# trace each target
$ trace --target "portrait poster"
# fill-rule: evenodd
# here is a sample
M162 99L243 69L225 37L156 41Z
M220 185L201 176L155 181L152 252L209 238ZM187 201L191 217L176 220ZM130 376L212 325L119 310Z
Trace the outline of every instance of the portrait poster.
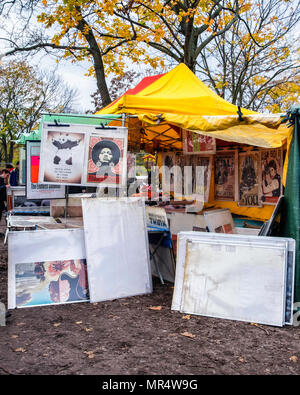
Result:
M174 192L175 170L174 166L175 164L175 156L176 156L175 152L163 152L162 155L162 189L164 193Z
M65 198L65 186L63 185L42 184L38 183L39 166L40 158L40 141L27 141L26 144L26 199L40 199L61 198Z
M276 205L280 196L282 195L282 179L283 157L282 148L277 148L275 149L265 149L261 150L261 198L263 204L267 204Z
M211 155L207 156L197 155L193 157L193 193L199 196L199 195L204 197L204 202L208 202L209 198L210 187L211 181L212 166L213 156Z
M39 182L42 183L56 184L73 185L80 185L84 184L83 175L85 148L85 143L86 133L89 129L89 125L69 125L65 126L61 125L57 126L45 123L44 122L42 131L41 150L39 172Z
M87 185L96 185L116 187L121 187L126 184L127 176L127 128L114 128L90 134L89 139L87 155Z
M222 201L233 201L237 200L238 174L238 156L237 151L225 151L223 152L219 152L215 155L214 184L214 199Z
M201 134L189 131L190 130L183 129L183 150L184 154L215 154L216 150L216 142L215 138L209 136L201 135Z
M250 151L252 152L239 153L239 170L238 189L239 197L238 202L239 206L256 207L262 207L261 196L261 165L260 152L256 151Z
M49 305L89 301L86 259L83 229L56 229L54 230L46 230L24 231L9 232L8 237L8 308L16 308Z

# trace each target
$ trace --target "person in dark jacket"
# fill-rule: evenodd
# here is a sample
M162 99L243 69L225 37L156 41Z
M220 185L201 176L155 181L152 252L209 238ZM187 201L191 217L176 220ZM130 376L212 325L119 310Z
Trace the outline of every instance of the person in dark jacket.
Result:
M9 181L10 186L18 186L19 184L19 160L16 164L16 167L10 172Z
M7 181L10 175L9 170L5 169L2 169L0 175L0 221L1 223L2 215L3 211L6 209L6 205L5 204L7 200L7 191L6 193L7 185Z

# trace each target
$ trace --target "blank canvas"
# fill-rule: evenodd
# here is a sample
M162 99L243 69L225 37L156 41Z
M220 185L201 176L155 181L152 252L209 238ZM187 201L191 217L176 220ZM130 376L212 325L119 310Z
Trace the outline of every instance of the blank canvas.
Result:
M146 226L145 206L142 200L134 198L114 199L95 198L82 200L85 239L86 245L90 298L91 302L96 302L148 293L152 293L152 279L149 258L149 250Z

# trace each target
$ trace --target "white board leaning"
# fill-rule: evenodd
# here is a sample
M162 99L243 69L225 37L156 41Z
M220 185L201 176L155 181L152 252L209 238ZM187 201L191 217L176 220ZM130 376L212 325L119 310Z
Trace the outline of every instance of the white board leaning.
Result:
M178 236L178 243L176 272L172 305L172 309L187 313L259 323L278 326L286 324L292 324L292 311L294 272L295 240L283 238L189 232L181 232ZM214 287L212 282L218 283L218 287ZM206 282L205 279L212 279Z
M54 230L46 230L24 231L9 232L8 237L8 308L37 306L88 301L88 291L86 261L83 229L56 229Z
M87 256L90 302L96 302L143 294L152 292L152 280L149 256L149 247L146 227L145 204L141 199L131 198L115 199L96 198L92 199L82 199L84 230Z

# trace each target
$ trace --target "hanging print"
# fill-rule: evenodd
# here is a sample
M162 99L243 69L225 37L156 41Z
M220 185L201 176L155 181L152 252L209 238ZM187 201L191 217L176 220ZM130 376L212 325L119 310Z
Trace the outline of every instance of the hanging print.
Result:
M236 201L237 174L237 153L234 151L229 151L227 152L218 152L215 157L215 167L214 176L215 180L214 187L214 194L215 200L226 201Z
M262 204L276 204L279 198L282 193L282 167L283 163L282 156L282 148L277 149L263 150L261 152L261 168L262 182L261 186L262 190Z
M214 154L216 151L216 143L214 138L209 136L202 135L198 133L192 132L188 130L183 129L183 152L186 154Z
M100 184L104 186L114 186L118 187L123 185L126 181L127 159L127 129L123 128L125 131L119 130L103 133L95 133L91 134L89 139L88 154L87 181L88 184Z
M239 153L239 200L238 202L239 206L246 206L261 207L261 181L260 152L249 152L245 153Z

